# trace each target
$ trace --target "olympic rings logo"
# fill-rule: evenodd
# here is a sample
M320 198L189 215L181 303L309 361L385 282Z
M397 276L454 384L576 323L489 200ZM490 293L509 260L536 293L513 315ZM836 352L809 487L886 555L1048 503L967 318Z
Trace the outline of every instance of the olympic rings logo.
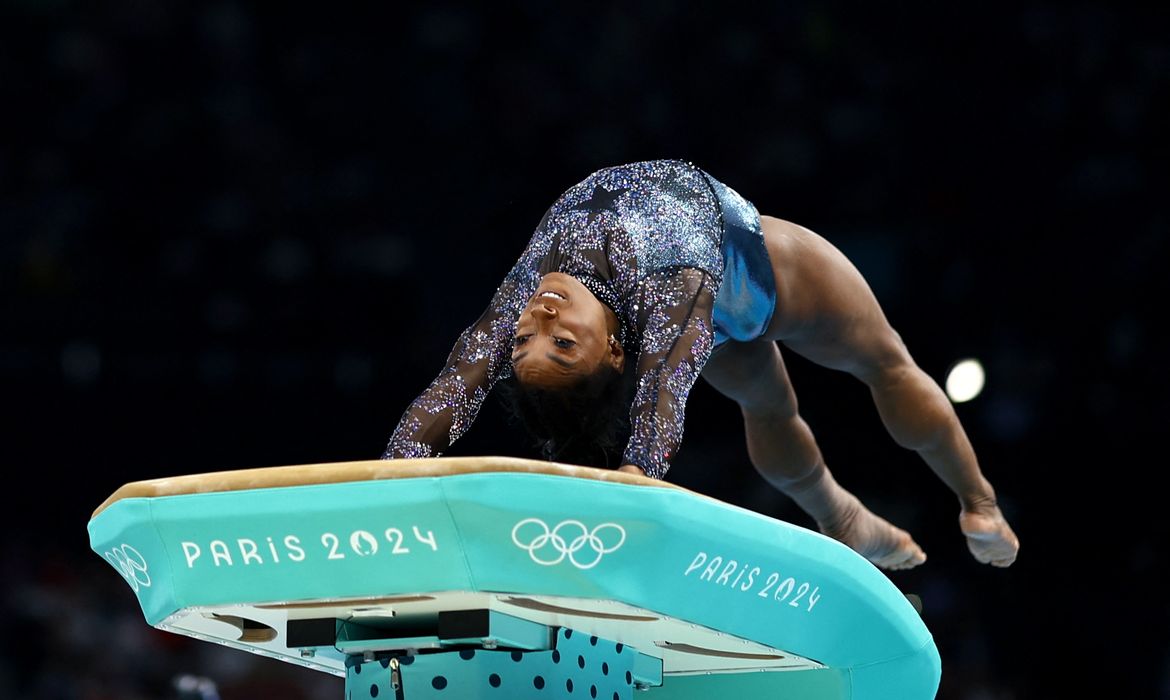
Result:
M137 592L140 587L146 588L151 586L151 579L147 571L148 567L142 555L134 548L126 543L107 552L103 555L119 572L128 583L133 591Z
M512 530L512 541L520 548L527 551L533 562L546 566L552 566L560 563L567 558L572 565L582 570L591 569L599 563L603 555L614 552L624 544L626 533L623 527L615 523L602 523L591 530L578 520L566 520L551 528L539 518L527 518L517 523ZM588 551L583 554L578 554L587 547Z

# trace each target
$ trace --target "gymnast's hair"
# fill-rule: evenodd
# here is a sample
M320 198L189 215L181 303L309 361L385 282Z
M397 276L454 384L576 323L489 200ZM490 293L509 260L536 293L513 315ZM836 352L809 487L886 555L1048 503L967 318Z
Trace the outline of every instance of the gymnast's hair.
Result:
M534 446L546 460L569 464L602 468L617 468L620 464L628 434L628 414L632 388L632 372L619 372L608 365L602 365L598 371L565 388L549 389L526 386L513 377L500 383L500 397L514 425L519 423L534 441Z

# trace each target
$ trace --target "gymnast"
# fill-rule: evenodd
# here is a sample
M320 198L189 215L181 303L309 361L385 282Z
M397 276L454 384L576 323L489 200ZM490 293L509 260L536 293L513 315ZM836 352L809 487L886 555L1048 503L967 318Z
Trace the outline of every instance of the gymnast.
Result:
M941 388L916 364L856 267L828 241L802 226L758 213L754 205L697 166L682 160L652 160L601 169L564 192L546 212L516 264L504 278L483 314L459 336L441 372L404 412L383 453L383 459L439 456L471 426L489 392L499 383L550 461L608 467L663 480L683 438L685 402L699 375L741 407L750 462L766 481L795 501L825 535L836 538L882 569L903 570L922 564L927 556L910 534L877 515L833 479L808 424L801 418L779 344L819 365L851 374L868 386L883 424L896 443L917 453L959 500L959 527L975 560L1001 568L1016 560L1020 542L998 506L995 493L954 410Z

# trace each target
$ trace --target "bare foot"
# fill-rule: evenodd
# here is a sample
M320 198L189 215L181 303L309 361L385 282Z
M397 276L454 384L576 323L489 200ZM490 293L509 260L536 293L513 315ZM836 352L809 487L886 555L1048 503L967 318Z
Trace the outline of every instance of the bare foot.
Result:
M850 503L845 506L842 516L829 523L819 525L822 533L843 543L880 568L891 570L906 570L926 562L926 554L908 533L868 510L855 497L850 497Z
M997 506L992 505L970 510L963 510L960 514L960 529L967 538L968 548L977 561L997 567L1008 567L1016 560L1019 548L1019 541L1013 530L1008 524Z

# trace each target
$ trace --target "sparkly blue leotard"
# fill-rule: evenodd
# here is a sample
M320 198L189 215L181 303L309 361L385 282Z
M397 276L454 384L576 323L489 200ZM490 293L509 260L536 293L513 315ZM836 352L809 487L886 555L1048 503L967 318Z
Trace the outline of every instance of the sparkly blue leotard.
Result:
M518 318L545 274L555 271L574 276L617 315L622 327L622 342L628 357L637 356L637 383L630 411L630 437L622 462L639 466L651 477L663 478L682 439L686 398L714 348L730 339L747 342L765 331L775 306L775 286L755 207L731 189L692 164L678 160L653 160L601 169L562 194L544 216L519 259L500 285L483 315L460 335L439 375L405 411L382 456L387 459L438 456L469 428L493 384L511 374L512 339Z

